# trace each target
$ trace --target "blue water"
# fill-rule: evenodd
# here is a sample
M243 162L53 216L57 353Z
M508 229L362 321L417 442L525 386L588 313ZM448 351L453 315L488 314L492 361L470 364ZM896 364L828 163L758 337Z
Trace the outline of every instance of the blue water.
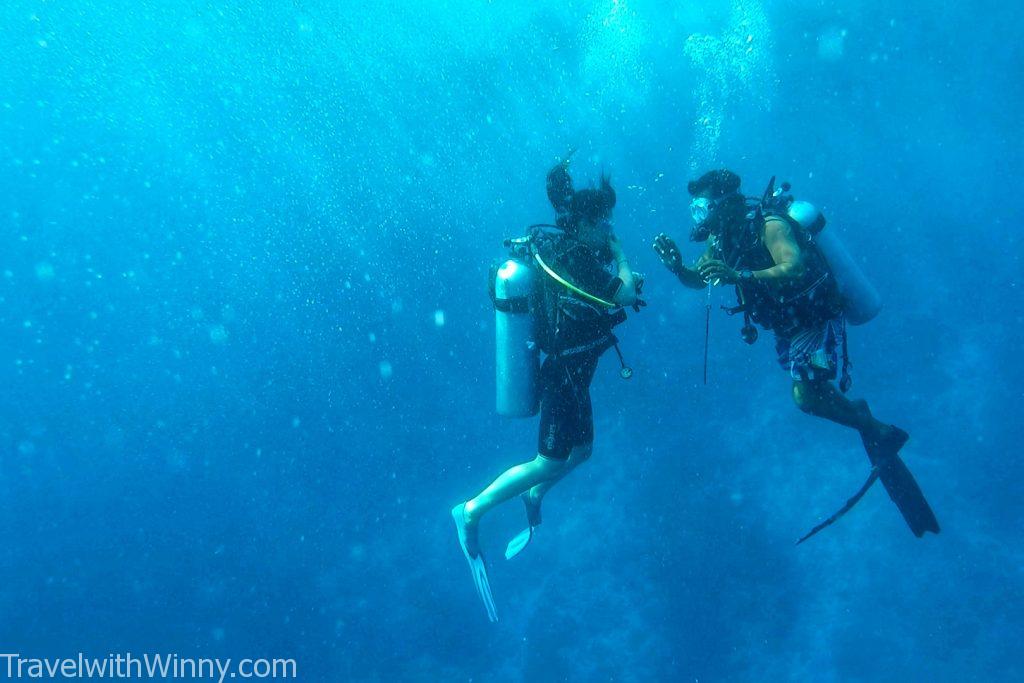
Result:
M49 657L133 651L203 657L295 657L302 681L1021 680L1024 615L1021 304L1022 56L1013 3L666 2L639 0L522 3L298 0L262 3L10 1L0 13L0 650ZM739 322L717 312L711 322L710 381L702 386L704 295L678 287L648 246L662 230L688 244L686 180L719 165L737 170L753 195L775 174L819 205L885 296L884 314L850 333L857 395L913 434L904 454L944 525L942 535L915 540L879 486L837 525L796 549L792 541L847 499L868 472L857 436L795 410L767 334L752 348L738 338ZM523 525L518 503L494 511L481 528L501 622L489 625L455 541L448 510L534 451L536 422L500 419L493 411L493 319L485 278L502 240L551 217L543 174L571 146L579 185L607 170L618 192L615 226L636 269L647 273L649 307L621 328L622 347L637 376L623 383L613 355L605 356L594 383L597 443L593 459L549 495L539 539L513 563L500 559L504 542Z

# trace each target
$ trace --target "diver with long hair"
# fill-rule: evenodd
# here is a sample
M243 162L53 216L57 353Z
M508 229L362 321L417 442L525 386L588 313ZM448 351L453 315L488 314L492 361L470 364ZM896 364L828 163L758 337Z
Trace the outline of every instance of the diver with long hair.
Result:
M530 238L537 263L541 266L539 294L532 309L539 330L538 341L545 358L539 372L540 416L536 457L508 468L476 495L451 509L461 546L492 622L497 619L484 561L478 542L478 527L485 514L507 500L520 497L525 506L528 527L507 545L506 557L511 558L523 550L541 521L541 504L549 489L591 456L595 432L589 388L601 355L618 343L611 329L626 318L622 307L637 305L637 280L612 229L611 216L617 198L608 178L602 175L599 188L574 190L566 158L553 167L547 177L547 194L557 216L555 226L533 226Z

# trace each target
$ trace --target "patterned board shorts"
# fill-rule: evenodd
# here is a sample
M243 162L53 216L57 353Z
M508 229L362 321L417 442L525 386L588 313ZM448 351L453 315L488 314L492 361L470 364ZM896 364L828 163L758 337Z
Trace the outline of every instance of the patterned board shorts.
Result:
M839 316L810 326L803 327L787 333L776 333L776 349L780 366L789 373L794 380L832 380L836 378L839 365L839 355L845 339L845 326L843 317Z

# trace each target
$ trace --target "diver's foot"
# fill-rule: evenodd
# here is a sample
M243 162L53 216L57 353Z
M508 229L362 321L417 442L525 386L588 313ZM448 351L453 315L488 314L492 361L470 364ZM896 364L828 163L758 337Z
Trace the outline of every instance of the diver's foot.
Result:
M468 559L477 558L480 554L478 535L478 523L469 521L465 508L466 504L462 503L452 508L451 514L455 523L460 544L466 554Z
M531 492L527 491L520 495L526 509L527 520L530 527L536 527L540 525L542 521L541 512L541 504L542 498L533 496Z

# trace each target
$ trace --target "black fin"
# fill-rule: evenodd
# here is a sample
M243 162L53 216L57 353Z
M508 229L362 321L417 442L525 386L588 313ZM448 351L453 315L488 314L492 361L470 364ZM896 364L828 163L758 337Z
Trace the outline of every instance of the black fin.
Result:
M879 476L887 492L915 536L921 537L927 532L940 533L940 528L937 519L918 484L909 469L897 453L890 456L881 458L878 466Z
M897 427L893 427L887 438L887 442L880 443L861 438L872 464L879 472L879 476L887 492L915 536L920 537L929 531L939 533L940 527L935 516L922 491L909 469L899 456L899 451L909 438L907 433Z
M879 477L879 473L878 468L872 467L871 473L865 482L857 492L836 512L824 521L817 525L797 541L795 545L799 545L836 521L854 507L867 492Z

